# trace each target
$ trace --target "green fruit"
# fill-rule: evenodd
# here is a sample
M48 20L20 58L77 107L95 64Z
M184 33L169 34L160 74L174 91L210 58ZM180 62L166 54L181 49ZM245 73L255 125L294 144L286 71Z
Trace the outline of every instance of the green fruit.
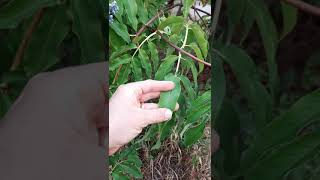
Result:
M166 81L171 81L175 83L175 88L172 90L164 92L161 92L160 96L159 105L160 108L167 108L173 111L175 108L177 102L180 95L181 90L180 79L176 76L172 74L168 74L164 79Z

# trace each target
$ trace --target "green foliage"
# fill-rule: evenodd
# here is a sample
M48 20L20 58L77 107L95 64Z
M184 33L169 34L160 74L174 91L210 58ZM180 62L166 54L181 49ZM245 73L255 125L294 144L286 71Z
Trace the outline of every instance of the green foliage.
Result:
M318 178L320 162L319 153L320 148L319 141L319 124L320 114L319 109L320 105L319 80L318 82L319 72L315 70L319 67L319 52L314 52L311 58L305 57L304 77L303 90L297 94L290 92L284 73L278 72L278 60L276 54L279 48L279 42L293 33L299 16L297 9L283 2L267 4L267 1L257 0L232 1L228 0L226 6L227 11L221 13L226 13L228 22L218 28L221 37L210 44L209 55L213 62L212 82L213 86L213 114L214 126L220 136L220 148L214 156L213 171L214 179L251 180L261 179L284 180L306 180ZM264 47L264 54L253 54L249 47L248 41L257 43ZM256 35L260 33L260 39L254 40L248 38ZM282 28L277 29L276 23L282 20ZM298 86L298 82L292 82Z
M0 7L0 54L1 58L0 65L0 119L5 114L22 90L30 78L41 72L55 70L66 66L77 65L94 62L105 61L106 53L106 35L103 31L106 27L105 11L106 3L101 0L93 1L85 0L81 1L75 0L33 0L29 1L19 0L12 0L8 1L2 1Z
M174 133L180 135L178 141L182 147L188 147L198 142L201 138L207 125L210 120L211 98L211 93L210 88L198 87L198 78L200 74L204 69L203 65L196 62L186 55L179 53L164 40L164 37L176 46L192 54L202 60L206 60L208 52L208 36L206 33L207 29L201 28L198 22L193 22L186 16L195 1L184 1L183 6L184 16L179 16L171 15L169 11L157 18L137 37L135 34L153 17L161 10L166 8L164 1L135 0L131 1L116 1L119 6L119 10L115 17L113 22L109 24L109 37L110 58L109 78L110 86L109 93L111 96L118 86L124 83L139 81L148 79L163 80L169 80L175 82L175 88L171 91L161 93L160 98L158 102L160 107L166 107L173 110L177 102L180 106L178 111L173 113L173 118L169 121L159 124L149 126L141 136L136 138L135 141L129 144L125 151L130 149L130 153L120 158L123 151L117 153L110 158L110 177L117 179L125 175L132 178L142 178L140 170L141 164L123 164L122 158L126 158L131 153L138 154L140 148L148 148L151 156L162 148L162 143L168 139Z

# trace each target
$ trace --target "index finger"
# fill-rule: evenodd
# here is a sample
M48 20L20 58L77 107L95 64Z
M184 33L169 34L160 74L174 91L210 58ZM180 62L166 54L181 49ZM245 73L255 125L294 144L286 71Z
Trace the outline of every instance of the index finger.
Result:
M129 84L134 88L139 88L142 92L142 94L152 92L156 92L167 91L172 90L175 86L175 84L171 81L166 81L151 80L147 80L143 81L140 81Z

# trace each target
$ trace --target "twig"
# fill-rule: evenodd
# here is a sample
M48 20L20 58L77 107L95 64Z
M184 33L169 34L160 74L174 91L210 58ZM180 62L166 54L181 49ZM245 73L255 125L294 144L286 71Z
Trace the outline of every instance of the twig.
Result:
M156 30L158 35L161 36L162 39L166 42L172 47L183 54L187 55L188 56L195 61L196 61L205 65L211 67L211 64L202 60L187 52L177 46L171 42L165 37L157 30Z
M308 13L318 16L320 16L320 8L312 5L300 0L282 0L286 2L287 2L287 3L292 5L297 8Z
M212 41L214 38L215 34L219 18L221 8L222 2L222 0L216 0L215 5L213 18L212 20L211 35Z
M211 13L209 13L201 9L197 8L194 6L190 7L193 8L193 9L201 12L209 16L211 16Z
M28 45L31 39L33 33L37 26L40 22L40 21L43 16L44 12L44 8L40 8L36 13L32 21L24 35L24 37L16 53L15 57L13 61L13 63L10 68L10 71L12 71L16 70L19 65L20 65L21 61L21 60Z
M123 65L120 65L113 80L112 84L114 84L118 78L120 71Z

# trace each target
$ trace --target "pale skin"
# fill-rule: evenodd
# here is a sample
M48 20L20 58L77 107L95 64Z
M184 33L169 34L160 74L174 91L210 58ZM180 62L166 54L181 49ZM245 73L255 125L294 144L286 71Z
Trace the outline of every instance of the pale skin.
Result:
M16 101L5 116L0 122L0 179L39 179L54 180L59 179L96 180L105 178L106 167L105 160L107 155L106 150L111 155L138 135L144 127L171 119L172 112L164 108L159 108L157 104L144 102L159 97L160 92L170 90L175 87L172 82L150 80L126 84L119 87L109 101L109 124L106 110L108 100L106 96L108 91L107 86L107 62L81 66L68 68L38 75L29 81ZM108 150L99 143L101 136L97 129L106 129L109 125L109 145Z

